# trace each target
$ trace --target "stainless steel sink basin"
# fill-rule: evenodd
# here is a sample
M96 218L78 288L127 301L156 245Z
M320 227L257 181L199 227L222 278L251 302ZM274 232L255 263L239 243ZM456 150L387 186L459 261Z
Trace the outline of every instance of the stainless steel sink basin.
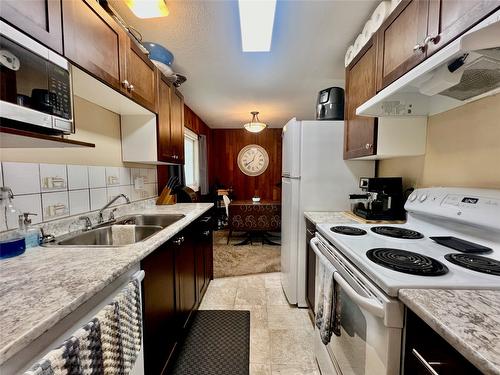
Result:
M140 214L138 215L133 215L121 217L116 219L116 224L134 224L139 226L142 225L148 225L159 226L163 228L167 227L171 225L185 217L185 215L179 214L159 214L155 215L151 214Z
M115 244L113 241L113 230L111 225L75 234L69 234L58 239L54 242L47 244L47 246L74 246L83 247L87 246L98 247L112 247L123 246L126 244ZM138 226L140 225L134 227L135 235L135 243L143 241L163 229L161 226Z

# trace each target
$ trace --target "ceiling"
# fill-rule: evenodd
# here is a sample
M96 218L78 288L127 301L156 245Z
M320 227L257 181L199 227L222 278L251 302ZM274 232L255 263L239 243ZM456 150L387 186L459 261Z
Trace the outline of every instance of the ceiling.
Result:
M316 98L318 90L332 86L344 86L344 55L347 48L353 41L376 6L378 0L286 0L280 0L277 4L271 52L242 52L237 0L174 1L166 0L171 13L168 17L142 20L134 16L121 0L115 0L110 3L126 21L141 32L144 40L162 44L174 54L174 71L187 76L188 80L180 88L188 105L212 128L239 128L251 119L250 110L260 110L260 120L272 127L282 127L292 116L301 119L314 119Z

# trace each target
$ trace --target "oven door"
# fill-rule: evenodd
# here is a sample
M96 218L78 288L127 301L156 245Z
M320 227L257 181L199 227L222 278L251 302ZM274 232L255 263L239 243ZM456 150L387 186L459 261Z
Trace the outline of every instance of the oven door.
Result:
M342 305L341 312L341 336L332 335L330 342L326 347L319 338L319 331L315 332L315 353L323 375L330 374L356 375L399 374L400 368L401 339L403 323L403 305L397 300L388 297L381 291L346 259L343 255L318 234L311 242L311 246L315 252L323 254L335 267L337 271L334 275L335 280L341 288L340 299Z

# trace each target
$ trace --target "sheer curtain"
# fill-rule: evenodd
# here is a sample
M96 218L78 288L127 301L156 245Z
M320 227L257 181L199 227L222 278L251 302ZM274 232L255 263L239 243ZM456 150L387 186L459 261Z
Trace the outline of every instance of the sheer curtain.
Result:
M200 191L201 195L205 195L209 193L208 174L208 165L207 144L206 135L199 135L199 163Z

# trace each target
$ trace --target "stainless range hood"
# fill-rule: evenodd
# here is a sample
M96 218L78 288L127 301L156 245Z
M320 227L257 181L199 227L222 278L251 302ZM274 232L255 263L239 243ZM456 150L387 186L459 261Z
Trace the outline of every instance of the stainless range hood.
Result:
M433 55L400 78L385 88L372 98L358 107L356 111L358 115L378 117L403 116L428 116L443 112L481 98L500 93L500 11L497 11L465 34Z

